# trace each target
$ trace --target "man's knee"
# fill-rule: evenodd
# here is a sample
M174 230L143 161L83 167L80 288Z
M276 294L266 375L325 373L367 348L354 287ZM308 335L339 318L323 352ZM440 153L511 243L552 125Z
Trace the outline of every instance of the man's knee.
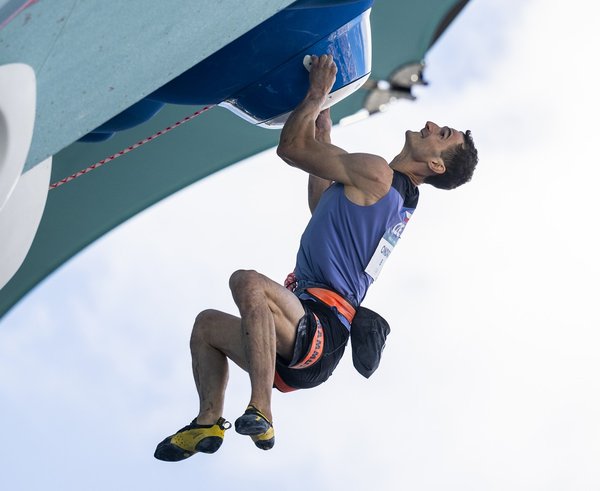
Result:
M212 309L208 309L201 312L196 316L191 335L190 344L193 345L198 343L207 341L206 336L211 326L214 325L220 312Z
M229 285L234 297L238 297L246 292L256 291L263 280L263 276L255 270L237 270L230 276Z

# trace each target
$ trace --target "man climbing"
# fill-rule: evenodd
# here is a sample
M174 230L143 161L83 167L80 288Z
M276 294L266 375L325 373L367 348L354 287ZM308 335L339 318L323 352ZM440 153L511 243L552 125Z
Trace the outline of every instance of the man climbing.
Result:
M271 401L273 386L284 392L318 386L329 377L341 358L349 336L355 312L402 232L418 201L418 186L424 182L443 189L452 189L470 180L477 162L477 154L469 130L465 133L429 122L419 131L406 131L404 148L389 164L381 157L369 154L348 153L330 143L331 122L328 111L320 112L334 83L337 70L331 55L312 56L309 89L304 99L292 113L283 128L277 153L284 161L309 173L309 204L313 215L302 237L295 270L295 288L293 292L256 271L240 270L233 273L229 282L233 298L239 310L240 317L214 310L204 310L195 319L190 342L193 372L200 401L199 413L190 424L162 441L156 449L155 458L167 461L180 461L198 452L209 453L217 452L230 425L223 417L224 398L228 377L228 359L250 373L251 393L248 409L235 421L236 432L250 437L259 449L271 449L275 442Z

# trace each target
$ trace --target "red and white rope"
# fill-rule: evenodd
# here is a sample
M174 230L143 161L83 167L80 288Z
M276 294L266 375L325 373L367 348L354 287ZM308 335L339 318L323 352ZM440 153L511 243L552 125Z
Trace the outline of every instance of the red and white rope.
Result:
M3 21L0 24L0 29L4 28L7 25L19 14L24 10L31 6L32 5L38 2L40 0L28 0L23 2L23 4L19 7Z
M117 158L122 156L139 147L149 142L196 117L215 106L209 105L211 106L206 106L181 120L134 144L120 151L93 164L88 167L77 172L54 183L49 186L49 190L54 189L75 179Z

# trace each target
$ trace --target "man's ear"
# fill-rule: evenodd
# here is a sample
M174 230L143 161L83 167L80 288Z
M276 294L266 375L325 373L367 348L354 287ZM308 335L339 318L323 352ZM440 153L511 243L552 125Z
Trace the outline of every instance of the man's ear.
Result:
M446 167L441 157L431 159L428 163L428 166L431 171L435 174L442 174L446 171Z

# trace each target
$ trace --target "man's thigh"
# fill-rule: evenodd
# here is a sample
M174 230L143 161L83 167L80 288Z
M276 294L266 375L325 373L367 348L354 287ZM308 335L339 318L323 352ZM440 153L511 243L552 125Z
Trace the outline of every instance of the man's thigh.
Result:
M297 327L301 319L305 314L305 310L301 302L295 295L282 285L259 273L256 273L260 278L262 286L269 308L272 313L275 326L276 336L276 350L279 355L287 359L291 359L293 352L296 335Z

